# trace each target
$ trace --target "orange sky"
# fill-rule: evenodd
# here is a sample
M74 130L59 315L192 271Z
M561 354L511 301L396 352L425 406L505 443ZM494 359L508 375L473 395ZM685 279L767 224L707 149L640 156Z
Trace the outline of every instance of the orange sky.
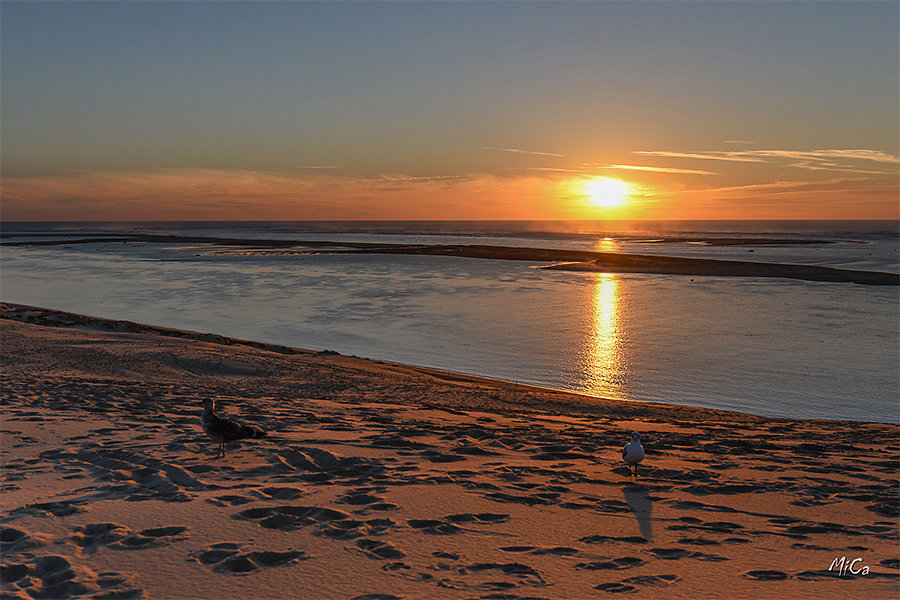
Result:
M862 177L832 173L827 177L794 178L757 184L705 186L698 179L667 181L666 174L646 174L641 171L614 173L629 189L619 206L598 206L586 185L595 178L585 174L519 175L511 176L479 175L424 178L402 176L354 177L327 174L314 176L266 172L228 170L176 169L146 172L114 172L5 178L2 186L4 220L109 220L113 216L122 220L271 220L484 219L848 219L898 218L898 189L896 175Z
M2 117L0 211L3 220L99 220L756 219L895 219L900 217L900 139L900 6L895 3L657 3L643 2L425 3L179 2L167 3L3 2L1 25L0 113ZM585 191L595 178L616 178L630 190L623 203L605 207Z

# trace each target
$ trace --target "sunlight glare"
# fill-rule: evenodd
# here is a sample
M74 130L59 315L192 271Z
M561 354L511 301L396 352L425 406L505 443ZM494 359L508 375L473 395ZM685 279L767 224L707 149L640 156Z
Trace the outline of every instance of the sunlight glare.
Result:
M624 358L622 354L622 330L619 282L615 274L596 274L591 290L591 328L581 356L582 377L581 387L584 392L596 396L610 398L620 398L623 392L621 383L624 372Z
M585 195L592 204L599 207L609 208L618 206L622 204L626 201L631 190L628 184L620 180L611 178L598 178L587 181L583 184L582 188Z

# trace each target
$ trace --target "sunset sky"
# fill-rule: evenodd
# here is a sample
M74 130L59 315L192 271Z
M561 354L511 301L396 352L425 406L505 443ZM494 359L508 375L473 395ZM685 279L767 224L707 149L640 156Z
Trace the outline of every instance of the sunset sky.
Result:
M900 135L900 5L895 2L502 2L498 3L116 2L20 2L2 1L2 105L2 216L3 220L502 219L866 219L898 218L898 139Z

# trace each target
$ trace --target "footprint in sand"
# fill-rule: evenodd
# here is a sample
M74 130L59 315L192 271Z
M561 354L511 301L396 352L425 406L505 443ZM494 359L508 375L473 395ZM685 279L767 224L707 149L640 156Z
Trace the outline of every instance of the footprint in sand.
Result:
M252 493L266 499L289 500L297 498L303 495L305 493L298 489L290 487L267 487L256 490L253 490Z
M622 557L607 561L596 561L585 563L576 563L575 569L598 570L614 570L627 569L637 567L644 565L647 561L634 557Z
M81 506L87 502L83 500L63 500L61 501L29 504L14 510L10 513L11 517L22 515L30 515L43 517L48 516L60 517L87 511Z
M721 545L721 542L700 537L701 538L681 538L675 541L678 543L690 545L704 546L715 545Z
M406 522L412 528L433 535L446 535L459 533L467 530L457 525L464 523L468 525L475 525L494 524L503 522L509 519L509 514L489 513L463 513L445 516L443 519L411 519Z
M610 582L597 585L595 589L612 593L629 593L637 591L636 587L627 584L614 582Z
M598 535L591 535L579 539L578 541L591 544L604 544L610 542L622 542L629 543L646 544L650 540L637 536L628 536L622 537Z
M523 504L530 506L539 505L550 505L556 503L556 498L543 497L538 494L521 495L502 492L485 493L485 497L491 500L504 503Z
M373 492L380 491L384 491L384 488L361 488L352 490L340 498L337 502L354 506L366 506L384 502L383 498L373 494Z
M839 570L824 570L804 571L796 574L792 577L802 581L816 581L826 579L852 580L861 576L850 572L842 572ZM879 574L870 572L865 578L870 578ZM897 578L897 574L892 574L892 577Z
M687 550L679 548L653 548L648 551L657 557L662 559L673 560L681 559L686 557L690 554Z
M385 467L378 461L360 457L345 457L314 447L280 448L269 457L269 461L273 466L268 470L276 473L307 472L296 476L300 480L313 482L338 478L344 478L360 481L385 472Z
M542 555L565 556L574 556L579 554L580 552L576 549L568 547L553 547L549 548L538 548L531 551L530 553L534 555Z
M368 539L361 539L356 541L356 549L368 558L379 560L402 558L406 555L392 543Z
M49 536L39 533L29 531L23 528L3 527L0 530L0 551L7 556L11 554L22 552L46 545L52 541Z
M581 551L565 546L558 546L551 548L539 548L535 546L507 546L497 549L505 552L525 552L539 556L543 555L560 556L576 556L581 553Z
M424 533L435 535L441 535L456 534L463 530L459 527L441 520L427 519L414 519L406 521L410 527L418 530Z
M290 549L283 552L265 550L261 551L257 550L241 553L243 545L233 542L221 542L210 546L204 550L190 555L192 559L204 565L211 565L214 571L238 575L245 574L263 568L287 565L311 558L304 552Z
M775 570L754 570L743 573L744 578L761 581L780 581L788 579L790 576L786 573Z
M621 581L624 585L644 586L667 586L680 580L681 578L674 574L664 574L660 575L642 575L629 577Z
M466 457L460 454L450 453L446 453L435 450L424 450L418 454L432 463L440 463L459 462L467 460Z
M698 552L694 552L689 555L689 558L711 562L724 562L730 560L729 558L723 556Z
M508 520L510 516L509 514L501 513L464 513L460 514L448 515L445 519L453 523L491 524L504 522Z
M10 597L53 598L64 598L89 595L95 598L113 598L129 600L140 598L143 594L141 589L134 588L130 579L121 573L111 572L96 573L79 564L73 564L67 556L47 555L35 559L31 562L14 563L5 561L0 569L0 578L3 582L5 590L23 593Z
M236 519L257 520L261 527L284 530L292 530L307 526L314 526L313 535L335 539L347 540L372 535L380 535L397 525L392 519L380 519L358 520L350 513L330 508L313 506L285 505L284 506L262 507L247 509L231 517Z
M403 578L412 581L422 582L425 581L432 581L435 575L415 570L412 566L400 561L383 564L381 568L382 571L389 575ZM436 570L449 570L452 568L448 565L442 565L440 564L429 568Z
M127 549L132 550L162 546L187 538L181 535L189 528L180 526L174 526L146 529L136 533L126 526L106 522L76 526L73 534L68 538L88 554L94 554L102 545L119 550Z
M547 586L547 582L541 574L530 566L520 563L476 563L468 565L461 565L454 568L457 575L467 577L465 580L457 579L443 579L438 582L439 586L454 589L505 590L516 588L522 585L535 586ZM498 576L506 576L511 577L513 581L499 581L494 578Z
M224 507L229 506L238 506L244 504L250 503L255 501L255 499L246 496L234 495L225 495L214 498L209 498L205 501L216 506Z

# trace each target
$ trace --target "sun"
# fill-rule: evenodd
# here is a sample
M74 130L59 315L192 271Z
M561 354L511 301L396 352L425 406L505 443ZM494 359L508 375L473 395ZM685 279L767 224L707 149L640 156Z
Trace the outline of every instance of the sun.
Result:
M618 179L604 177L589 180L582 184L582 192L593 205L600 207L609 208L618 206L626 202L631 191L630 185Z

